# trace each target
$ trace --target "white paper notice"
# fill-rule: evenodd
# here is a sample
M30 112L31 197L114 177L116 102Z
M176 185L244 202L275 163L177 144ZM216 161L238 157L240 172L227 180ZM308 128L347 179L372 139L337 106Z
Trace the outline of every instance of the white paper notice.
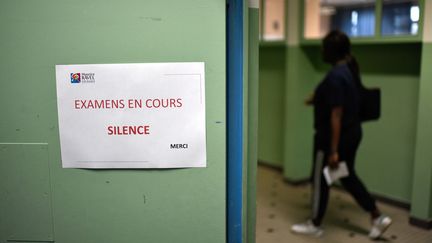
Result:
M205 63L147 63L145 64L102 64L80 65L56 65L57 95L62 164L64 168L161 168L206 167L205 91Z

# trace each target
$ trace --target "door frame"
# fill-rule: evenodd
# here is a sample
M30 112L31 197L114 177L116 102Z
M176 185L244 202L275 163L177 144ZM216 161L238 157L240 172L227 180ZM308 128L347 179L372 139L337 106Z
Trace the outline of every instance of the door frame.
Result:
M243 232L243 181L244 177L243 172L243 156L244 144L243 137L244 133L243 120L244 111L243 113L244 102L243 91L244 69L244 4L244 0L227 0L227 12L226 16L227 30L226 36L227 44L227 58L226 62L227 68L227 243L241 243Z

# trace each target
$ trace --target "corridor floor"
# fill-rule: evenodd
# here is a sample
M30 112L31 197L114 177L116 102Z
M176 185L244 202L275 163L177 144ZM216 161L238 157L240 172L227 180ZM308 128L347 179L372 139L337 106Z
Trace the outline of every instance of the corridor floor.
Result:
M409 215L407 210L392 206L382 203L378 203L381 210L386 214L392 217L393 223L380 240L373 241L369 240L367 236L370 225L369 221L369 217L353 200L350 196L343 191L335 189L331 190L329 206L323 224L324 234L321 238L291 234L290 229L292 224L305 221L310 213L310 185L292 186L284 182L281 172L264 166L259 166L257 178L257 214L256 243L311 243L315 242L326 243L352 243L375 242L414 243L432 243L432 230L425 230L409 225L408 220Z

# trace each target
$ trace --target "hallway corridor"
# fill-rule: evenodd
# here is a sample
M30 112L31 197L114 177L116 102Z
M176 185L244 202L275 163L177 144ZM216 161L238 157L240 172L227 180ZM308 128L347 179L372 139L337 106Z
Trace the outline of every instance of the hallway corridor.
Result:
M348 194L343 191L335 189L331 190L329 205L326 216L323 223L324 235L320 238L291 234L290 229L292 224L304 221L308 216L310 212L310 185L292 186L283 181L282 173L276 170L263 166L259 166L257 178L258 182L257 191L257 243L310 243L314 242L333 243L353 243L372 242L367 236L370 225L368 216L353 200ZM394 222L390 228L384 233L383 238L373 242L416 243L432 243L432 230L425 230L409 225L408 220L408 211L403 209L378 202L382 211L392 217Z

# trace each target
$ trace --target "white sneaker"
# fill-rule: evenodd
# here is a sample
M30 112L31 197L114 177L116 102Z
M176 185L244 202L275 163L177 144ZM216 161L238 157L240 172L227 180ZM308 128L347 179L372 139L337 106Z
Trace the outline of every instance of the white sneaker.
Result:
M311 220L306 221L308 222L298 224L294 224L291 228L291 231L295 233L301 234L314 236L316 237L320 237L323 233L324 232L321 228L314 225Z
M392 219L388 216L384 215L382 215L372 221L372 227L370 231L369 236L372 239L376 239L380 237L387 229L391 224L392 223Z

